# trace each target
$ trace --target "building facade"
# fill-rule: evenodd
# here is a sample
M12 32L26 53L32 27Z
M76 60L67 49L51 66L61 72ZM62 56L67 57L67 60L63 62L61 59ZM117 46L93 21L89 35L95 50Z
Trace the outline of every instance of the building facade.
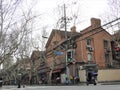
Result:
M111 43L112 37L106 30L102 28L100 19L92 18L91 21L91 25L87 28L83 30L80 32L76 32L76 27L74 26L72 27L70 32L67 32L67 41L65 38L65 31L55 30L52 31L50 36L46 45L46 57L48 64L48 68L49 66L50 70L48 73L49 76L54 80L56 80L54 79L61 76L64 74L66 74L66 67L70 68L69 69L69 76L70 76L74 77L78 75L78 71L80 67L80 66L84 66L87 63L94 63L98 64L99 68L104 68L111 67L112 65L112 58ZM71 58L68 60L69 56ZM67 45L67 49L66 51L66 47ZM74 37L79 36L76 38Z
M104 67L108 67L112 65L112 59L111 44L112 36L105 30L101 27L101 21L98 19L92 18L91 21L91 26L90 26L87 28L80 32L81 33L81 37L78 39L76 53L77 53L76 58L79 60L81 60L85 62L91 62L91 61L97 64L99 65L97 66L104 68Z
M46 60L46 58L45 51L40 51L36 50L38 51L33 51L31 57L31 61L32 61L31 65L34 72L33 78L35 78L31 81L37 81L33 83L37 84L35 83L39 84L37 83L43 84L47 83L48 77L47 72L49 71L48 64Z

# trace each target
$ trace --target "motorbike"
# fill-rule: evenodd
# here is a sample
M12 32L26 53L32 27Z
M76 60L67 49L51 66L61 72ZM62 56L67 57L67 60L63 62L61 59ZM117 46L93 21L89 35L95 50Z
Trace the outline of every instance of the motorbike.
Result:
M98 69L96 64L88 64L90 65L86 65L86 83L87 85L92 84L97 85L97 79L98 73Z

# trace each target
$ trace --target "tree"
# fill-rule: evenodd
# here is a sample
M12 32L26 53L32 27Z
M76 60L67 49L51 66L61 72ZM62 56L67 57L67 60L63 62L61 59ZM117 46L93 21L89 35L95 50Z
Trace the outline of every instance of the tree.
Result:
M115 65L116 67L118 63L118 66L120 64L119 60L116 59L116 52L114 50L115 47L120 47L120 0L107 0L108 2L108 7L106 12L105 10L105 14L103 16L104 18L103 19L105 23L107 23L113 20L116 20L116 22L108 24L105 28L108 32L112 34L112 40L111 45L112 43L112 49L111 47L112 50L113 60L112 64L113 62L113 67Z
M120 13L119 15L120 11L120 1L118 0L108 0L108 7L106 12L105 10L105 14L102 15L104 22L107 23L118 18L120 18ZM106 26L106 28L108 31L109 32L112 34L116 33L116 31L120 30L120 24L118 19L115 23L110 24ZM105 16L104 17L104 15L105 15Z
M20 0L10 0L4 1L6 0L0 0L0 65L6 62L9 58L13 57L17 60L21 60L25 58L30 56L31 48L31 36L33 28L33 24L34 20L39 16L33 15L32 10L33 7L32 7L27 10L22 9L22 1ZM4 70L4 72L8 74L6 77L6 78L10 78L9 75L9 70L11 73L11 77L13 74L16 79L17 75L16 77L17 73L15 70L16 70L17 66L15 68L11 68L8 70ZM29 74L31 74L30 71Z
M17 53L17 56L19 51L19 55L21 53L25 53L23 54L27 53L29 47L28 46L30 45L27 45L31 43L29 41L30 35L29 35L31 32L31 26L30 28L32 21L37 17L34 15L32 15L32 8L29 9L27 13L27 11L23 11L20 7L20 6L22 2L21 0L11 0L7 1L3 0L0 0L0 55L1 59L0 60L0 64L2 64L8 56L12 56L13 54L16 55ZM19 12L19 16L18 14Z
M39 78L42 78L37 75L39 75L38 66L39 68L40 64L44 62L45 64L43 65L47 65L47 63L45 51L45 45L47 37L47 33L46 30L47 26L43 26L45 27L42 27L41 32L41 34L35 36L38 36L36 37L31 40L32 46L34 50L33 53L37 53L35 54L36 56L35 55L36 59L34 60L32 60L31 65L31 72L35 72L34 73L36 76L37 82L39 82ZM39 63L39 66L38 65Z
M110 17L108 14L108 18L109 20L113 19L120 18L120 0L110 0L108 4L109 4L110 10ZM112 30L114 35L113 34L113 39L116 43L116 44L120 45L120 20L118 20L112 25L110 25L111 29Z
M70 1L70 3L69 4L65 4L65 8L64 5L59 6L61 5L59 5L54 11L56 12L54 12L55 16L54 18L55 18L57 22L55 24L55 28L59 29L57 30L64 29L65 26L64 21L65 17L64 19L64 15L66 12L66 20L67 28L70 28L71 26L75 26L79 24L80 22L81 24L80 11L80 2L78 1Z

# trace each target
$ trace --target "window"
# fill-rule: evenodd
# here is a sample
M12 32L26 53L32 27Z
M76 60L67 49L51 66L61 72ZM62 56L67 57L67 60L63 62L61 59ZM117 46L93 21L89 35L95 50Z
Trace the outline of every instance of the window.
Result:
M108 68L110 64L110 55L107 53L105 53L105 62L107 66Z
M88 53L88 61L92 61L92 53Z
M89 37L86 41L87 45L91 45L91 39Z
M106 63L110 62L109 61L109 54L106 53L105 56Z
M106 40L104 40L104 48L107 48L108 46L108 41Z

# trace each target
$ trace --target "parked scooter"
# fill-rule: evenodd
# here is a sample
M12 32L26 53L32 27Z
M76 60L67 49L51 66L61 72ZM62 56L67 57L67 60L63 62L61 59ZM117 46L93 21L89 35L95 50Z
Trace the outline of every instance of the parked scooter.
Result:
M85 66L86 72L86 83L87 85L92 84L97 85L97 80L98 72L97 74L98 70L97 65L95 64L89 64Z
M87 85L92 84L96 85L97 83L97 74L93 74L93 72L88 72L87 81L86 85L87 83Z

